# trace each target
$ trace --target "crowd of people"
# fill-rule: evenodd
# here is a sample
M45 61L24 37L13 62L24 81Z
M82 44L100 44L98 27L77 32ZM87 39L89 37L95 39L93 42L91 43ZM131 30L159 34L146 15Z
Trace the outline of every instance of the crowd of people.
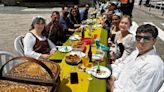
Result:
M25 36L23 41L24 45L24 53L27 57L28 56L38 59L48 59L50 55L54 53L56 50L57 49L56 46L62 46L65 41L76 31L80 31L80 28L79 28L82 21L87 19L88 17L88 11L90 7L90 5L88 4L86 4L84 9L80 11L78 5L74 5L73 7L68 7L66 6L62 7L62 9L61 13L58 11L52 11L51 16L51 21L47 24L46 25L46 20L45 18L41 16L37 16L32 19L32 22L31 27L29 31ZM79 25L77 25L78 23Z
M104 17L105 19L100 20L100 24L108 31L108 44L110 48L109 55L109 61L106 61L111 63L112 70L112 74L107 83L107 88L109 92L157 92L164 81L163 74L164 76L164 66L163 61L157 54L155 49L155 45L158 35L158 31L156 27L152 25L148 24L139 26L137 30L135 35L129 32L130 27L132 26L131 13L125 12L127 8L123 9L118 8L116 3L110 2L105 10L94 9L98 12L95 12L96 16ZM80 30L80 25L83 21L87 20L90 13L89 11L90 5L86 4L83 10L79 10L78 4L71 7L66 6L62 7L61 13L58 11L53 11L51 14L51 22L46 25L45 19L43 17L39 16L34 17L32 21L31 27L29 31L25 36L23 41L24 45L24 55L32 57L38 59L48 59L50 55L54 53L57 49L56 46L60 46L75 32ZM123 2L128 0L122 0ZM135 0L130 0L133 1Z

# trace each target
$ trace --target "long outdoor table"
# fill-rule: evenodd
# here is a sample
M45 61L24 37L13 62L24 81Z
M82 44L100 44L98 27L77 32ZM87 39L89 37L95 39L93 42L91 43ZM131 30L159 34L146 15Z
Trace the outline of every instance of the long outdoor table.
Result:
M68 65L65 61L65 55L68 53L64 53L57 51L56 51L53 56L50 57L50 60L56 61L60 61L62 62L58 62L60 66L61 70L60 75L61 83L59 88L59 92L106 92L106 79L101 79L95 78L95 77L91 75L86 73L87 72L79 71L77 67L78 66L74 66ZM96 28L94 32L91 34L97 34L97 36L100 40L100 41L103 45L107 46L107 31L102 28ZM70 72L77 72L78 74L78 84L71 84L70 81ZM107 52L105 52L104 58L103 62L100 63L100 65L106 66L107 58ZM68 39L64 45L69 45L73 42L72 41ZM92 49L93 52L95 52L96 48L96 46L93 46ZM85 36L89 33L85 32ZM88 48L90 46L87 46L87 50ZM91 79L93 80L88 80Z

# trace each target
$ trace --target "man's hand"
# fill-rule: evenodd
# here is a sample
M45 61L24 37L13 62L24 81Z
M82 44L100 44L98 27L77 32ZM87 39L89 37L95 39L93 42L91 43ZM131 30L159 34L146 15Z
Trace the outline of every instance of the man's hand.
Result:
M110 92L113 92L114 88L115 88L114 83L114 81L117 79L113 76L111 76L111 77L108 81L108 86L107 87Z

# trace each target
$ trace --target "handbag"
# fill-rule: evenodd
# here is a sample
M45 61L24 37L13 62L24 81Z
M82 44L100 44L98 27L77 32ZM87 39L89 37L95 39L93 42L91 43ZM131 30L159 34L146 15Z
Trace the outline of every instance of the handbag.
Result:
M4 64L2 66L0 69L0 92L55 92L58 90L60 82L59 73L60 73L60 69L59 65L54 62L50 61L40 61L33 58L27 57L16 57L11 59ZM21 62L14 66L7 72L2 72L4 71L4 67L10 62L19 62L17 61Z

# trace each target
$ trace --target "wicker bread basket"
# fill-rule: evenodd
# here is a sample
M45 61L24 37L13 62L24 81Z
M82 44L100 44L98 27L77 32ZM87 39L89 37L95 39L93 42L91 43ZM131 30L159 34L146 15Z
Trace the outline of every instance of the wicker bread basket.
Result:
M54 62L50 61L41 61L28 57L16 57L6 62L0 69L0 92L56 92L59 86L60 82L59 73L60 73L60 69L59 65ZM6 73L3 72L5 65L6 65L10 62L13 62L18 61L16 62L20 61L18 60L25 61L14 66Z

